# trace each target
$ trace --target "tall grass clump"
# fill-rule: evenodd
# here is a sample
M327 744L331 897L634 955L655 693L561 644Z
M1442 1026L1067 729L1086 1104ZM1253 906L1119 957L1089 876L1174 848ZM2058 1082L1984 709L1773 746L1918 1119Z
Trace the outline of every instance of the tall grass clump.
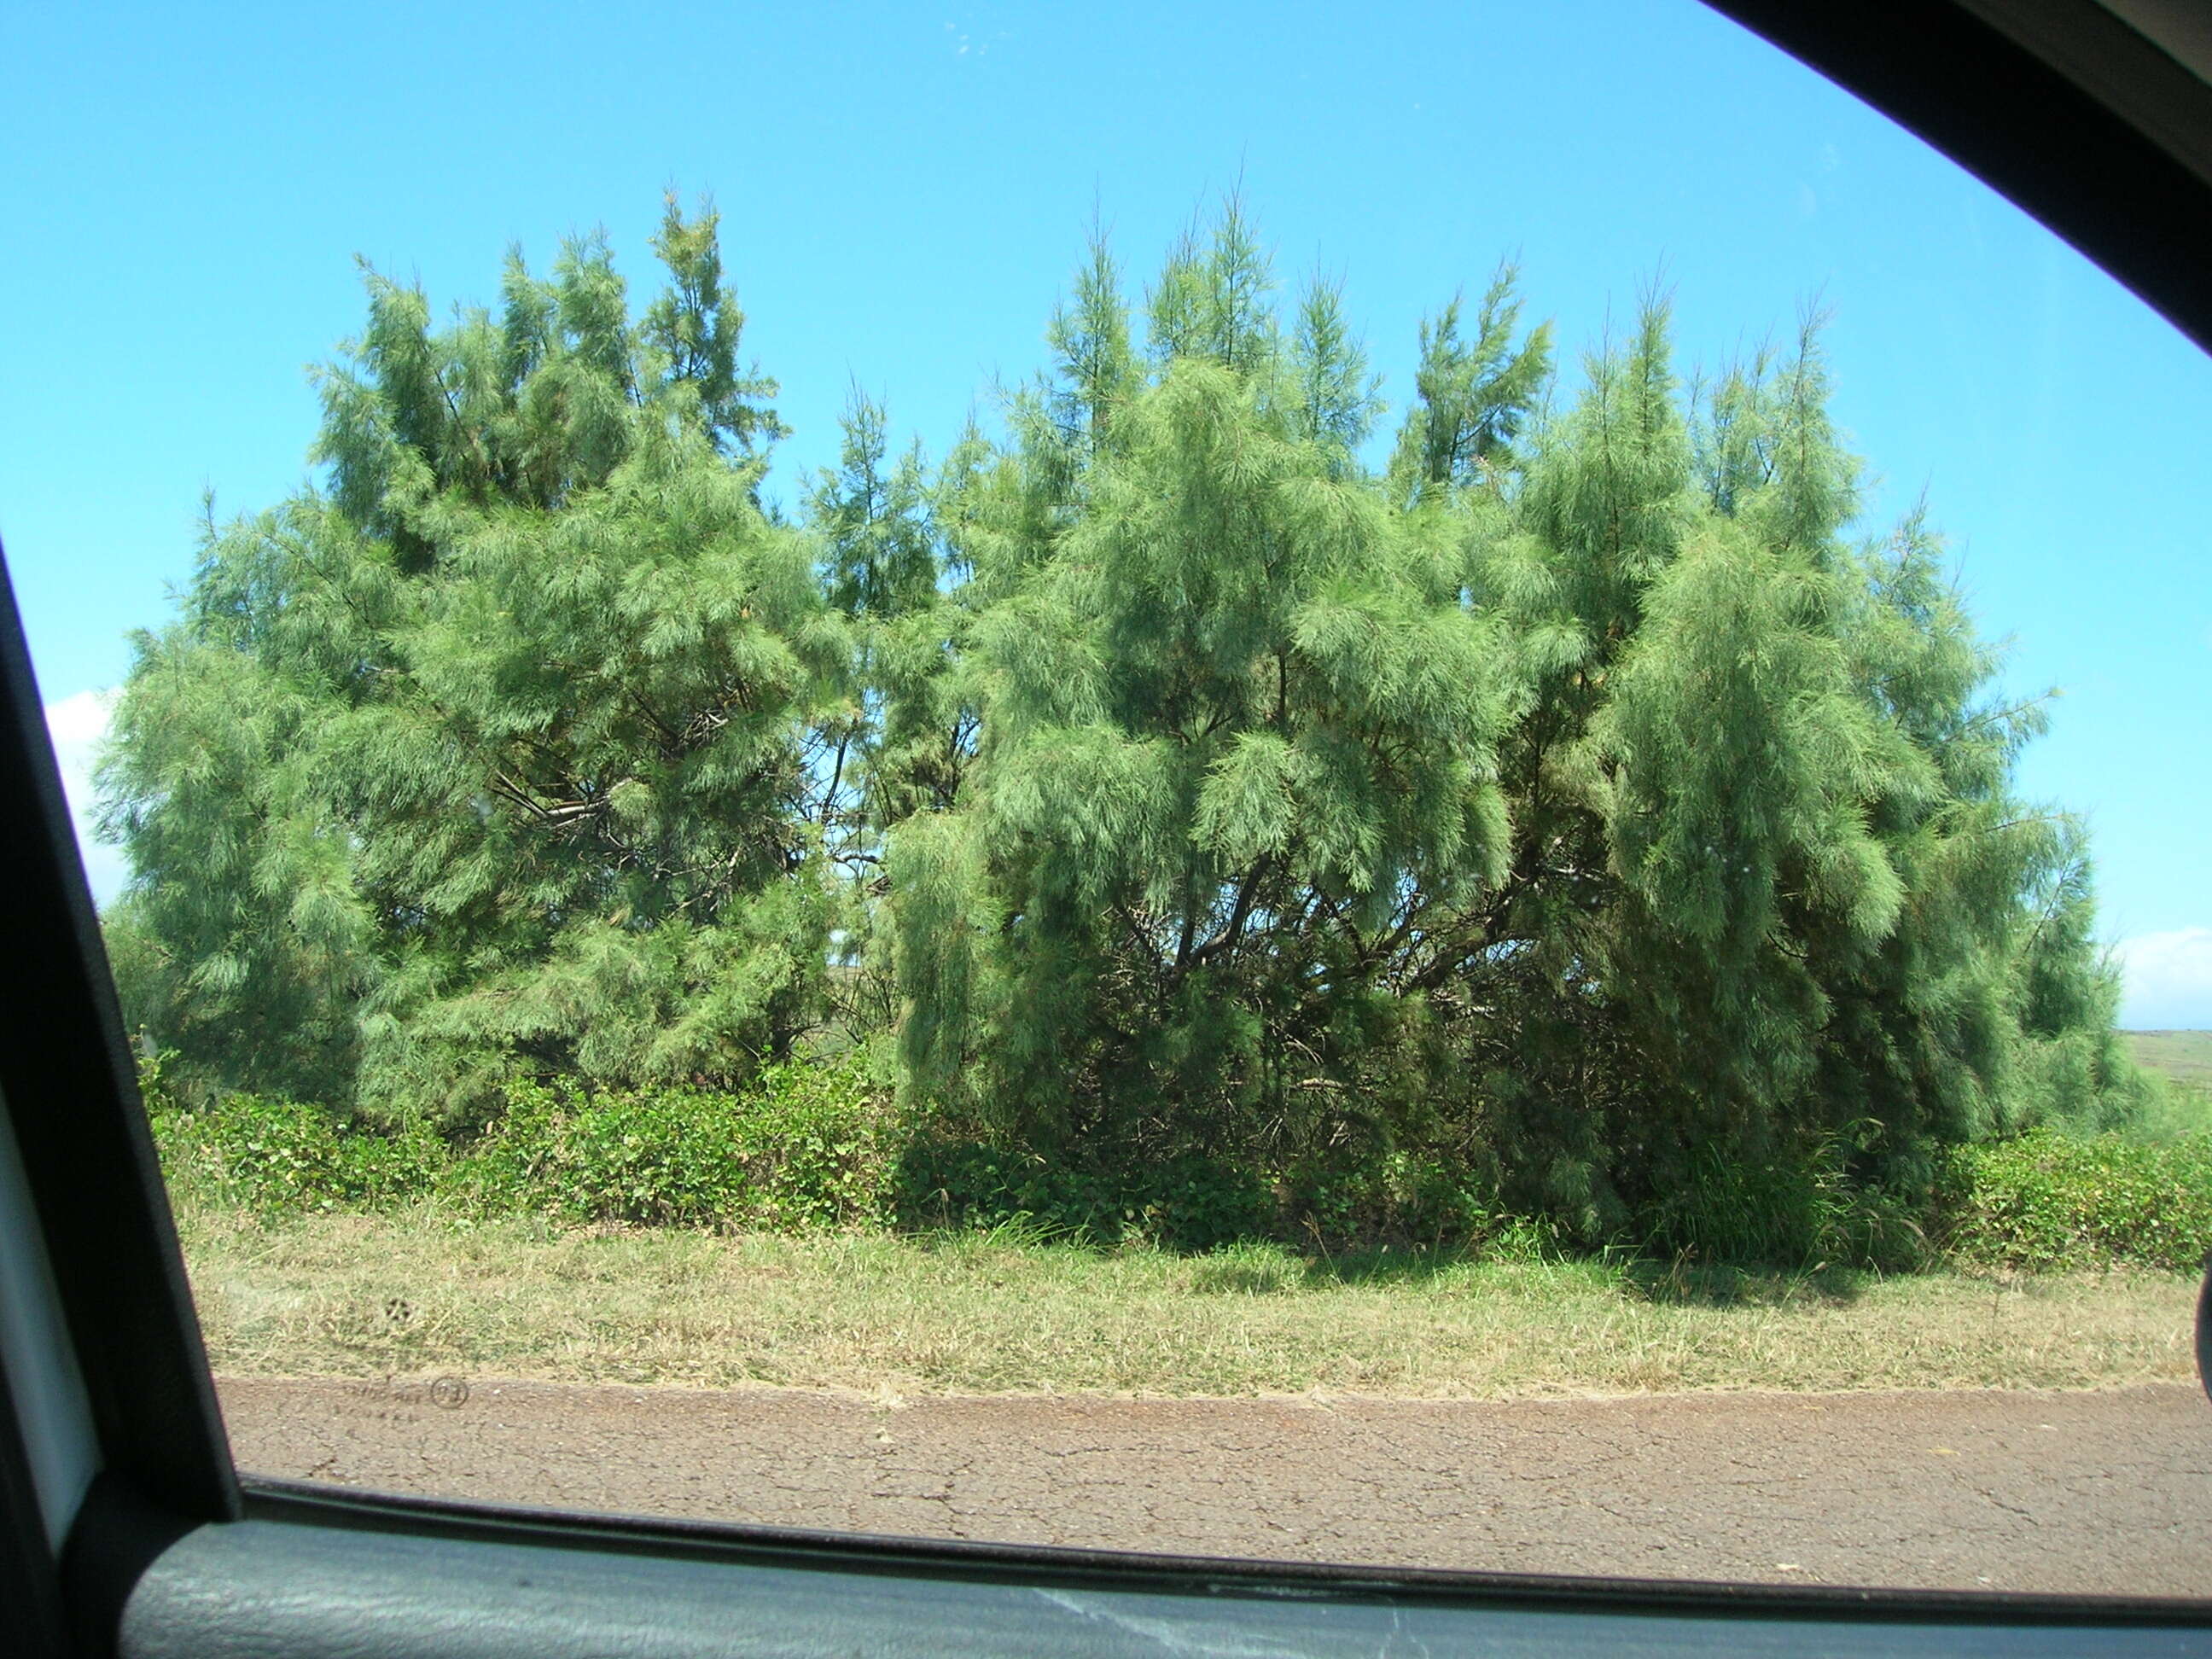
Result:
M1718 1262L1795 1267L1817 1263L1901 1272L1924 1266L1929 1255L1924 1198L1866 1179L1858 1171L1881 1141L1881 1126L1870 1118L1813 1137L1762 1158L1738 1159L1708 1146L1692 1158L1688 1182L1656 1201L1638 1244L1641 1254Z
M2131 1121L2124 1128L2128 1137L2142 1142L2163 1143L2212 1133L2212 1087L2176 1078L2160 1077L2146 1073L2142 1102Z

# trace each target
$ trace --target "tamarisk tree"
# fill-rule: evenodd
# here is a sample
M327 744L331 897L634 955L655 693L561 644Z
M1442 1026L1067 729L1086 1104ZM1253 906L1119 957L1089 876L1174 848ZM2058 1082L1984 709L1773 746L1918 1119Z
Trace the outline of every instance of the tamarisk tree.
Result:
M1017 415L1018 444L999 459L981 611L962 672L981 724L980 748L951 811L915 814L891 833L908 1064L921 1093L962 1099L1040 1146L1117 1147L1116 1156L1320 1152L1344 1122L1400 1111L1418 1091L1399 1054L1439 937L1502 872L1508 831L1495 750L1515 707L1514 658L1498 619L1465 604L1465 527L1446 516L1399 514L1353 459L1374 411L1372 380L1327 287L1314 289L1285 330L1267 301L1273 278L1247 225L1232 208L1209 243L1182 246L1149 295L1148 357L1138 355L1110 261L1097 250L1055 331L1057 376Z
M509 258L499 314L469 310L434 331L424 295L369 271L367 329L320 377L328 486L228 526L211 526L178 621L140 639L103 777L106 825L130 853L134 878L112 922L130 1018L204 1081L390 1110L470 1115L517 1069L629 1083L741 1077L813 1021L839 887L820 868L819 761L850 672L847 620L823 601L810 544L757 506L775 386L738 363L742 313L722 281L713 213L687 219L671 201L657 243L669 288L636 321L603 240L572 241L546 281Z
M2081 831L2012 783L2043 707L2007 699L1923 516L1869 535L1855 461L1832 423L1819 325L1686 392L1661 298L1564 379L1510 268L1419 326L1418 371L1394 429L1339 287L1316 279L1285 301L1258 234L1237 204L1177 242L1140 296L1097 238L1046 331L1050 366L930 465L863 396L792 524L762 510L776 388L739 358L743 317L722 276L714 216L668 208L657 243L666 287L636 318L602 241L574 241L545 279L510 258L499 305L434 328L423 295L369 271L366 329L322 374L321 487L208 533L176 621L140 638L102 774L105 823L134 872L106 924L128 1013L183 1082L469 1123L517 1073L626 1086L734 1081L822 1036L860 1042L897 1073L909 1130L951 1170L963 1141L1107 1191L1194 1161L1233 1173L1245 1224L1359 1232L1540 1215L1571 1239L1893 1258L1931 1190L1942 1147L2047 1121L2114 1121L2141 1087L2117 1047Z
M2089 938L2086 862L2071 822L2010 793L2011 762L2040 715L1990 696L1996 665L1942 577L1940 546L1916 517L1886 539L1855 544L1857 466L1832 429L1817 321L1784 362L1763 357L1686 398L1656 297L1556 415L1547 328L1522 329L1510 269L1488 289L1468 337L1455 303L1422 328L1420 373L1387 469L1365 465L1374 383L1327 287L1279 320L1266 256L1233 204L1209 241L1186 239L1149 292L1140 346L1105 251L1096 247L1051 331L1054 371L1018 403L988 475L978 614L961 672L981 738L955 800L891 827L904 1054L916 1097L1067 1161L1121 1163L1204 1152L1245 1168L1416 1168L1594 1241L1632 1230L1680 1241L1718 1174L1787 1168L1915 1206L1928 1190L1935 1147L2051 1117L2098 1120L2124 1110L2136 1084L2110 1032L2113 985Z

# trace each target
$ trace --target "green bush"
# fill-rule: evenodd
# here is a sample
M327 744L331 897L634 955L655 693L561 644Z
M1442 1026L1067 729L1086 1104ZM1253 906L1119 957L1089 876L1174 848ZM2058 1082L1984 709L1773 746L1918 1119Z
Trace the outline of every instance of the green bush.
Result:
M1333 1250L1421 1247L1482 1248L1515 1220L1500 1211L1488 1182L1476 1180L1451 1161L1430 1152L1395 1148L1333 1162L1307 1162L1288 1172L1282 1183L1292 1237Z
M852 1065L832 1063L772 1068L744 1095L694 1090L587 1096L573 1087L517 1082L507 1089L506 1109L453 1161L447 1191L466 1206L488 1211L534 1211L568 1221L792 1230L868 1224L883 1215L889 1133L884 1101Z
M222 1204L258 1211L386 1207L416 1198L433 1189L447 1159L444 1144L420 1124L374 1133L340 1120L321 1107L244 1094L227 1096L197 1111L178 1110L161 1093L148 1091L155 1145L171 1188Z
M933 1229L994 1228L1012 1223L1034 1224L1054 1237L1079 1237L1105 1246L1138 1239L1169 1249L1202 1253L1233 1243L1268 1241L1331 1250L1423 1245L1466 1247L1482 1244L1513 1224L1462 1176L1436 1158L1397 1150L1328 1165L1315 1162L1283 1173L1242 1167L1223 1159L1190 1154L1127 1172L1056 1166L1035 1153L981 1139L922 1136L904 1146L892 1182L892 1214L902 1227Z
M1142 1202L1132 1205L1147 1237L1169 1248L1200 1253L1264 1237L1276 1218L1277 1204L1273 1194L1257 1172L1218 1160L1193 1156L1179 1159L1162 1169L1139 1195Z
M1034 1154L981 1141L925 1134L911 1139L901 1152L891 1182L891 1214L897 1226L910 1230L957 1230L1032 1226L1046 1236L1083 1238L1103 1243L1116 1242L1123 1234L1122 1186L1085 1171L1054 1167Z
M142 1079L157 1146L172 1189L205 1203L261 1212L386 1208L434 1195L476 1212L537 1212L561 1221L796 1231L878 1226L995 1229L1111 1245L1132 1239L1195 1253L1261 1239L1333 1250L1418 1244L1510 1255L1556 1249L1557 1238L1500 1212L1448 1161L1402 1150L1272 1175L1194 1155L1131 1173L1066 1167L987 1141L910 1133L854 1056L772 1068L743 1095L696 1090L589 1096L574 1088L513 1084L503 1111L472 1141L455 1146L420 1122L374 1131L311 1104L240 1093L180 1107L153 1062ZM2125 1263L2194 1272L2212 1249L2212 1131L2176 1121L2159 1140L2132 1131L2080 1137L2050 1129L1942 1155L1932 1200L1856 1182L1851 1170L1871 1146L1869 1125L1756 1165L1711 1158L1647 1218L1643 1253L1705 1261L1915 1267L1939 1251L1958 1261L2052 1272Z
M837 1062L772 1068L744 1095L696 1091L592 1096L526 1081L509 1085L504 1109L474 1141L456 1147L420 1122L372 1131L314 1105L243 1094L219 1097L198 1109L181 1109L164 1086L158 1062L141 1079L165 1174L173 1189L210 1203L263 1212L389 1207L434 1194L480 1212L538 1212L566 1221L794 1229L864 1225L883 1218L890 1139L884 1093L871 1086L856 1065Z
M1224 1243L1265 1237L1276 1220L1275 1195L1258 1174L1211 1159L1189 1155L1133 1175L1115 1176L1092 1170L1055 1167L1036 1155L983 1141L922 1136L904 1146L893 1180L891 1212L898 1225L911 1229L1034 1228L1046 1237L1084 1239L1105 1246L1138 1239L1170 1249L1204 1252Z
M1763 1159L1739 1161L1707 1150L1692 1158L1688 1182L1662 1195L1645 1218L1643 1254L1717 1262L1798 1267L1820 1263L1887 1271L1906 1271L1923 1265L1929 1255L1925 1195L1897 1190L1860 1178L1854 1167L1877 1150L1883 1130L1869 1118L1777 1150Z
M2212 1133L2148 1144L2119 1133L2075 1139L2051 1131L2038 1131L2009 1141L1954 1150L1947 1158L1941 1194L1946 1244L1958 1258L2033 1270L2057 1270L2127 1263L2177 1271L2197 1271L2212 1248Z

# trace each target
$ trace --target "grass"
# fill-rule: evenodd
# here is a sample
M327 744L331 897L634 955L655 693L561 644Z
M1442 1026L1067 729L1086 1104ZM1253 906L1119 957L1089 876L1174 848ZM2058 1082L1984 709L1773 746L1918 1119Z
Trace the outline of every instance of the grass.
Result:
M2212 1030L2144 1030L2121 1033L2131 1058L2142 1068L2197 1088L2212 1088Z
M1142 1249L1104 1253L1005 1231L923 1237L872 1233L725 1237L684 1231L581 1231L524 1218L473 1223L439 1210L267 1216L186 1205L179 1218L215 1369L228 1375L380 1376L450 1371L521 1378L719 1386L763 1384L912 1393L1076 1392L1203 1397L1314 1392L1477 1398L1754 1389L2085 1388L2190 1377L2192 1279L2141 1271L2029 1276L1758 1274L1598 1262L1486 1261L1419 1256L1308 1261L1269 1245L1185 1257Z

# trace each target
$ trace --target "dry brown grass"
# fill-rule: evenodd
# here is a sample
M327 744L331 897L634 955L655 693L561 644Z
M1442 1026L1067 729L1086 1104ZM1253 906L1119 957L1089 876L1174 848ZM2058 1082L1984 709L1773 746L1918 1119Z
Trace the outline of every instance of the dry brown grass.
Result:
M264 1222L235 1212L185 1211L179 1221L215 1369L233 1375L376 1376L453 1371L526 1378L724 1386L746 1382L935 1393L1037 1391L1226 1396L1310 1391L1479 1398L1744 1389L2090 1388L2190 1377L2193 1281L2144 1273L2000 1279L1948 1274L1892 1279L1670 1274L1595 1263L1310 1262L1265 1248L1191 1259L1142 1250L1115 1254L980 1236L921 1241L876 1235L795 1238L660 1232L597 1236L515 1222L476 1225L429 1210L398 1216L327 1215Z
M2199 1089L2212 1088L2212 1031L2195 1030L2124 1031L2121 1035L2130 1057L2139 1066Z

